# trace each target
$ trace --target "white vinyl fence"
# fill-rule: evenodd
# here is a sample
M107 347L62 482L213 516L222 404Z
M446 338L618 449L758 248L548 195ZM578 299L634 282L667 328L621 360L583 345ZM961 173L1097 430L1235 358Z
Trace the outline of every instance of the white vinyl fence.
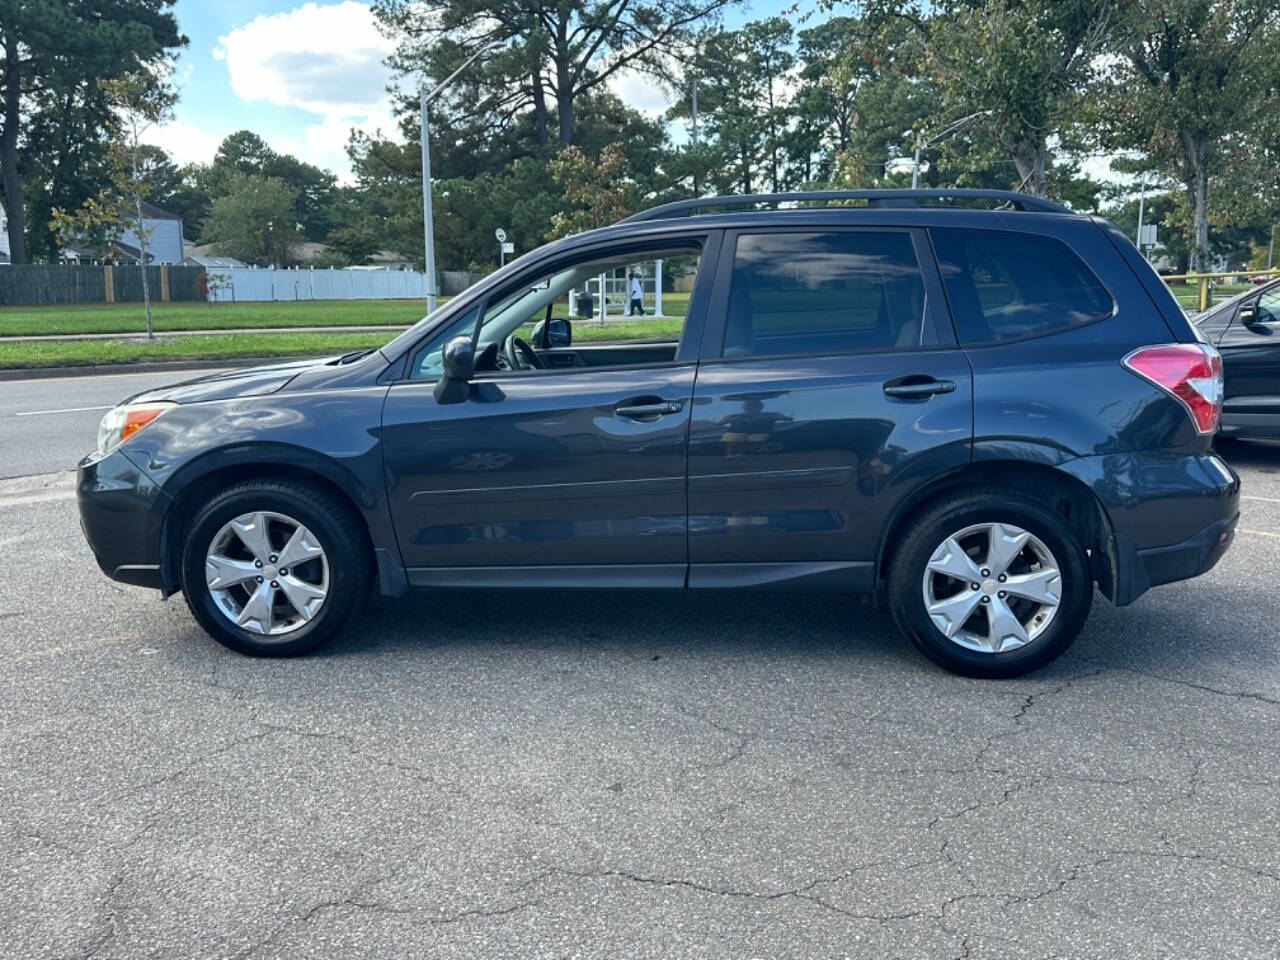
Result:
M354 270L306 268L288 269L230 268L212 268L207 271L209 300L221 302L325 300L334 299L424 299L426 295L425 273L408 270Z

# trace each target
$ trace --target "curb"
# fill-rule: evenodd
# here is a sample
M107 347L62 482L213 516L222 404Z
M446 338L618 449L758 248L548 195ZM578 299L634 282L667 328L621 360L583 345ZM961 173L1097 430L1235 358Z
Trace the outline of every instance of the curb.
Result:
M142 374L154 372L209 370L250 367L286 363L309 359L317 359L329 354L320 354L311 356L273 357L206 358L201 360L97 364L59 367L0 369L0 382L118 374Z

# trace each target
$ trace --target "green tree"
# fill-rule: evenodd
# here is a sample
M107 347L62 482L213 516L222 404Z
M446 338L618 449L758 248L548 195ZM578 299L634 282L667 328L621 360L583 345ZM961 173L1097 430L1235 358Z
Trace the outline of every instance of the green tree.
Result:
M1267 128L1279 109L1280 57L1280 8L1271 0L1146 0L1135 8L1111 47L1119 61L1096 90L1102 142L1108 147L1140 149L1159 169L1182 185L1190 213L1189 236L1191 270L1201 271L1209 268L1210 181L1244 164L1255 143L1249 133Z
M290 187L295 197L294 217L308 240L322 241L336 225L333 209L338 184L333 174L289 155L276 152L258 135L246 129L229 134L221 143L212 163L200 169L196 175L196 185L211 199L227 195L238 173L280 180Z
M538 144L547 145L553 120L561 147L575 142L579 105L584 97L601 90L609 78L628 68L662 68L662 57L679 41L683 32L714 16L734 0L565 0L552 4L528 0L374 0L373 9L385 32L396 39L397 48L388 61L400 76L445 78L479 48L486 51L480 61L463 73L445 97L468 120L480 119L488 130L501 129L530 109ZM405 101L407 114L415 108L416 96Z
M185 43L170 9L174 0L3 0L0 4L0 166L0 189L8 219L11 262L28 263L27 205L40 209L42 196L57 188L55 173L65 185L92 167L82 161L95 159L75 141L101 144L95 158L101 163L107 137L108 103L98 81L133 75L152 75L167 56ZM42 169L42 178L24 177L25 167Z
M553 217L547 239L556 239L563 236L609 225L624 217L627 212L624 184L620 175L625 163L625 153L622 143L612 143L602 149L597 159L591 160L575 145L566 146L552 162L550 170L571 210L558 212Z
M1050 140L1066 135L1074 125L1096 59L1105 49L1129 0L873 0L870 6L876 19L909 23L923 40L918 69L935 80L944 92L946 108L920 116L917 130L928 133L961 116L980 112L982 128L1016 166L1021 187L1037 195L1044 195L1050 162Z
M166 173L164 165L156 163L156 151L141 143L141 137L149 128L170 116L176 96L172 89L148 73L101 80L100 84L110 108L110 129L114 137L109 152L110 184L97 198L87 201L74 216L54 210L51 226L65 235L81 230L104 239L117 239L126 227L134 233L138 245L147 335L153 339L154 333L147 265L149 231L144 222L143 200L153 192L158 173Z
M213 243L218 253L248 262L264 261L275 266L286 266L303 237L295 219L296 192L281 179L237 172L227 181L227 193L211 202L209 215L203 226L204 239Z

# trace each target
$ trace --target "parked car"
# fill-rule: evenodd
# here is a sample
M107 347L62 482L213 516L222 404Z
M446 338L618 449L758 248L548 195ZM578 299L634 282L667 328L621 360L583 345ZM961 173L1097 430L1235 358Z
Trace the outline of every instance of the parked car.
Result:
M1240 294L1215 306L1192 320L1202 338L1220 351L1225 379L1221 431L1224 436L1243 438L1280 438L1280 280L1273 280L1263 287Z
M103 571L117 580L183 594L198 622L218 641L245 654L288 655L311 650L346 626L370 591L396 597L414 586L445 590L572 587L815 590L875 594L923 655L958 673L987 677L1018 676L1058 657L1082 629L1096 588L1121 607L1153 586L1203 574L1225 553L1237 522L1239 479L1211 449L1223 392L1219 355L1199 338L1160 279L1115 226L1034 197L997 191L833 191L673 203L523 255L376 351L215 375L135 397L104 417L97 450L80 462L78 492L84 531ZM659 258L696 274L683 315L599 329L571 320L568 300L596 277L621 276ZM669 325L670 335L652 339L655 322Z

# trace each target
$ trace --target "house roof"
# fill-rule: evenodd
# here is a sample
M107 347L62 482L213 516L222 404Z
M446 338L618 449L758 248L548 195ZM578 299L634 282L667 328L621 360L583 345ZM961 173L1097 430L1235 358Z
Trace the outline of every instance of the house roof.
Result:
M207 268L226 268L243 267L248 266L237 258L218 256L190 255L183 258L182 264L187 265L203 266Z
M144 217L150 219L170 220L181 221L180 217L144 200L140 202L142 211Z

